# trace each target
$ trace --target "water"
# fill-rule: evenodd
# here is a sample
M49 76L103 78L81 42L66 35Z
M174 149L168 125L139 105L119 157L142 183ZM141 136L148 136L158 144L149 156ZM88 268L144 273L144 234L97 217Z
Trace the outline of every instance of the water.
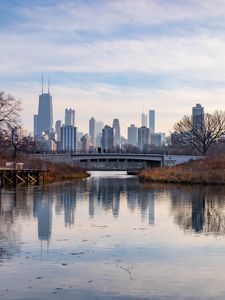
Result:
M189 187L161 185L144 185L139 183L136 177L128 176L121 173L104 173L94 172L90 178L76 182L54 184L43 187L21 188L1 191L0 204L0 299L30 299L124 299L225 299L225 187Z

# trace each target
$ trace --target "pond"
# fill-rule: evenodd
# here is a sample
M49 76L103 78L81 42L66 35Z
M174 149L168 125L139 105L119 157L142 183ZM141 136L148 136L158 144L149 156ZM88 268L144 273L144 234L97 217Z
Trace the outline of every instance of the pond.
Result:
M93 172L89 178L82 180L35 187L20 187L16 189L2 189L0 195L0 299L34 300L39 299L151 299L225 299L225 187L159 185L139 183L137 177L118 172Z

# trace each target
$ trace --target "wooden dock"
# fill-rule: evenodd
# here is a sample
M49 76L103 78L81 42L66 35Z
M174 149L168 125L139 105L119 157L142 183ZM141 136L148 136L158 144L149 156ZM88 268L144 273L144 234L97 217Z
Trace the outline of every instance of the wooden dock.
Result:
M23 170L14 169L0 168L0 186L3 187L8 186L27 185L25 186L32 185L38 185L42 183L44 183L45 174L45 170L39 169L21 169Z

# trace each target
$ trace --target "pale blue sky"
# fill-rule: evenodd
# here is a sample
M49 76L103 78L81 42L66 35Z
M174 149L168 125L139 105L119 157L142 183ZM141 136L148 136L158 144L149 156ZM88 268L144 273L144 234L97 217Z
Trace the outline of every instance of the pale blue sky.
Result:
M131 122L140 125L140 115L143 109L147 112L150 108L156 110L156 127L158 131L170 131L176 120L186 113L190 113L193 105L198 102L205 106L206 112L225 108L225 1L219 0L189 1L161 0L103 0L99 1L71 0L58 1L48 0L0 0L0 88L23 100L23 120L25 128L32 129L33 115L37 110L41 76L50 77L54 109L54 121L63 118L65 107L74 107L77 112L77 125L81 131L87 131L88 119L92 116L111 125L113 117L118 117L121 122L123 135L126 135L126 128Z

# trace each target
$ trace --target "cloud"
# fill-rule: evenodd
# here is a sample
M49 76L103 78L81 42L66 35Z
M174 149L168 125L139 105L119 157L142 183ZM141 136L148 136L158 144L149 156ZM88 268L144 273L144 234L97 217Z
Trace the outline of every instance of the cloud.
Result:
M178 22L192 22L198 20L223 17L225 12L224 2L221 0L209 1L211 0L200 0L196 1L192 0L182 1L143 0L139 1L122 0L106 1L69 1L55 1L55 5L43 3L36 1L31 5L21 8L17 12L23 15L24 20L24 24L29 23L32 29L36 28L40 29L43 28L52 31L98 31L102 32L115 30L122 26L152 26Z
M0 50L0 63L2 72L9 73L17 72L21 73L26 72L90 72L97 73L112 72L116 73L129 72L143 72L149 74L180 74L181 77L190 77L198 75L200 79L207 78L224 74L225 53L225 39L204 35L196 37L164 38L155 38L135 40L119 40L101 41L83 44L77 44L69 45L57 43L53 41L44 40L39 36L36 38L24 36L11 35L10 37L0 34L0 39L5 41L5 47Z
M65 106L76 108L79 127L87 132L88 119L92 116L111 124L113 117L120 117L124 136L126 132L126 127L131 123L140 124L140 114L143 108L148 109L153 106L157 111L157 129L165 132L172 128L174 121L189 111L195 103L199 102L209 110L224 108L223 86L225 82L225 49L224 26L225 6L222 0L206 1L147 0L135 1L125 0L103 1L28 1L24 6L20 0L17 5L0 6L5 13L0 28L0 82L1 88L22 99L24 107L23 117L25 126L32 129L33 115L37 110L39 87L37 83L43 72L57 78L57 82L53 80L52 90L54 98L55 119L63 118ZM79 82L75 80L80 76Z

